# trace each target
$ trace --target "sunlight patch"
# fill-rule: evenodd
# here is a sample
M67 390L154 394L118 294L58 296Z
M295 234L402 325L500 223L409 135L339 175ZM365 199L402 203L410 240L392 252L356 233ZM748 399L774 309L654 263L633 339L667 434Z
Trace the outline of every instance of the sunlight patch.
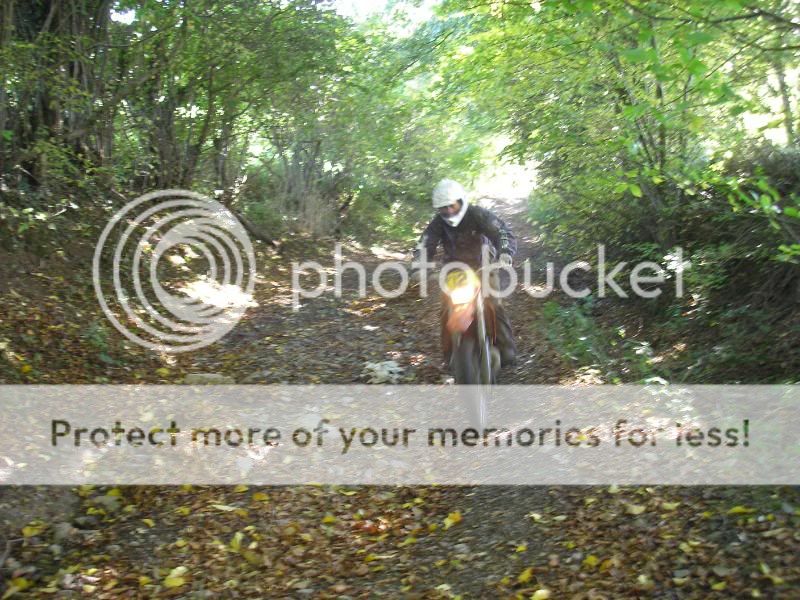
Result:
M179 288L179 290L192 300L197 301L210 306L214 306L219 308L242 307L249 307L258 306L258 303L253 300L253 296L244 292L239 286L230 284L221 284L214 280L210 280L206 278L201 278Z

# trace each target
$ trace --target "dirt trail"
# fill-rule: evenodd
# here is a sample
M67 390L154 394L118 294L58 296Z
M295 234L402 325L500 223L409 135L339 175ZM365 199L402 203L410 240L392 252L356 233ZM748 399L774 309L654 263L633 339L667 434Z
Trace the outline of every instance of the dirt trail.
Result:
M422 299L409 295L390 301L374 295L358 299L355 278L345 278L343 298L337 298L330 291L317 298L303 300L300 311L291 310L286 282L265 282L257 296L259 305L213 352L200 366L212 371L220 368L240 381L264 383L350 383L358 380L365 361L395 360L410 371L409 383L439 383L448 375L440 356L438 333L438 295ZM572 496L556 496L546 487L485 486L446 488L442 503L465 517L460 526L438 537L426 537L404 551L404 558L397 561L399 573L375 581L373 591L391 596L409 570L439 572L442 582L447 582L453 594L466 593L471 597L483 597L508 571L509 555L515 559L514 546L529 545L543 561L553 552L550 541L530 528L528 513L552 514ZM569 370L546 342L545 333L539 323L542 302L519 291L507 300L518 346L518 365L501 372L500 384L559 383L569 377ZM520 277L523 261L535 257L539 248L525 218L525 201L521 199L485 203L510 225L518 240L518 253L515 261ZM386 250L345 247L344 259L361 262L370 274ZM471 567L436 566L444 557ZM331 252L321 251L319 262L332 265Z
M357 297L357 277L351 270L344 273L341 299L330 289L317 298L302 299L300 310L293 310L289 266L290 260L315 260L327 267L333 266L333 243L315 242L289 243L285 257L273 257L280 265L265 263L256 293L257 306L221 341L202 353L179 359L181 367L188 371L219 371L234 377L238 383L348 383L357 381L366 361L394 360L408 369L408 383L439 383L448 375L441 358L438 335L430 333L438 331L438 297L434 292L425 299L411 293L395 299L385 299L374 293L371 284L371 273L382 261L399 259L407 248L363 248L353 244L343 244L343 261L356 261L365 266L368 276L367 297ZM569 376L569 370L548 346L539 322L542 302L519 291L507 300L519 350L518 366L502 371L500 383L557 383ZM525 219L524 201L494 201L492 208L505 218L518 237L519 251L515 262L521 279L521 266L524 260L537 254L536 242ZM385 284L390 290L393 284L388 276ZM315 282L312 278L306 285L312 288Z

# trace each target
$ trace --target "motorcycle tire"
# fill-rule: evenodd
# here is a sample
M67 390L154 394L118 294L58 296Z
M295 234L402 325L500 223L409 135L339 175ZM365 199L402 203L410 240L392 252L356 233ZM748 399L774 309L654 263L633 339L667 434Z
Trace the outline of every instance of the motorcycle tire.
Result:
M460 343L453 348L451 362L451 370L456 384L461 385L480 385L480 371L476 349L476 340L471 336L461 336Z
M466 407L470 426L480 430L486 428L488 419L489 389L487 385L481 385L481 353L477 346L477 340L471 336L463 336L458 344L453 350L451 361L451 371L454 376L455 384L471 386L463 392L463 399L466 403Z

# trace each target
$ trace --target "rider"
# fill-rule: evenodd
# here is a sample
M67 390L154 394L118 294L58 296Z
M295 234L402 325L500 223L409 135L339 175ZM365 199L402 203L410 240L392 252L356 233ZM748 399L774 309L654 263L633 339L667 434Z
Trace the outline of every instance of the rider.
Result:
M423 250L426 260L431 260L439 244L443 247L445 263L459 261L476 268L481 266L483 244L488 245L491 259L497 259L505 267L510 268L516 249L516 239L506 224L489 210L469 204L466 190L458 182L444 178L435 187L432 195L433 207L439 211L426 228L414 253L414 260L418 261ZM516 349L510 321L500 299L487 296L486 301L493 304L496 317L495 335L500 353L502 366L513 365L516 361ZM442 341L445 359L449 362L451 340L444 326L446 319L446 307L443 306L442 323Z

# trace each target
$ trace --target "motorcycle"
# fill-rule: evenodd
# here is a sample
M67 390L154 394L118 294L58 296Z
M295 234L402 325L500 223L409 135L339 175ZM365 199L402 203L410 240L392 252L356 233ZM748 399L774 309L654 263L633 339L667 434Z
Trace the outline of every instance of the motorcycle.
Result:
M490 392L487 386L497 383L497 375L500 369L500 353L495 344L495 315L492 303L485 302L481 287L480 273L470 269L454 269L448 275L445 281L444 291L447 300L445 329L451 337L450 369L456 384L478 386L465 392L473 423L482 428L486 425Z

